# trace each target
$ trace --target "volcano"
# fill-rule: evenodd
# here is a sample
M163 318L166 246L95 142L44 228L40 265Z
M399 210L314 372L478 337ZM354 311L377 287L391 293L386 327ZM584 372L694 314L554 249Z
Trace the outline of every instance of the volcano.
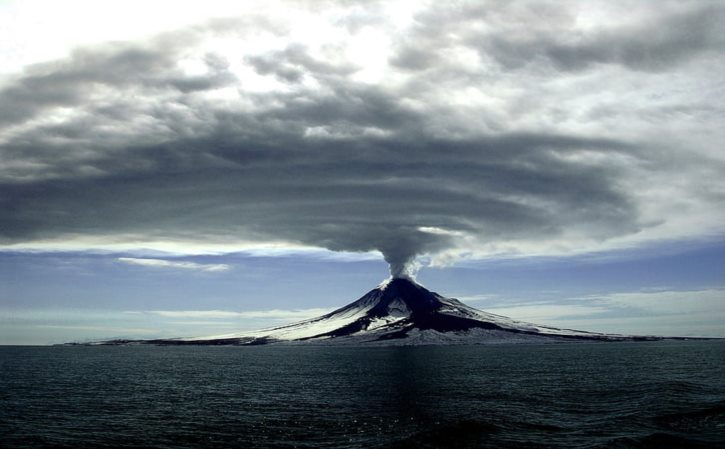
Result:
M580 340L620 341L627 340L656 340L660 337L628 336L596 333L536 325L485 312L466 305L456 299L444 297L427 289L407 278L392 278L384 282L356 301L323 316L287 325L255 331L204 337L136 341L116 340L104 343L115 344L146 343L172 345L249 345L274 344L374 345L467 344L484 344L522 342L550 342Z

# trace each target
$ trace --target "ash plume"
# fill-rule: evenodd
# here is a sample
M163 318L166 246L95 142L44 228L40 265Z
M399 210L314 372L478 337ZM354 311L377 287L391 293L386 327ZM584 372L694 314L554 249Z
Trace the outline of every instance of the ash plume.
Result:
M720 211L722 156L717 153L722 106L713 92L696 99L671 98L669 112L662 112L661 92L694 92L721 80L725 62L711 55L723 44L723 8L713 4L663 5L639 29L611 15L595 30L578 30L569 4L553 4L546 10L503 2L480 8L465 4L433 4L417 13L408 30L371 55L387 72L376 80L366 64L343 51L359 38L339 20L340 38L334 49L301 44L286 34L293 25L247 18L174 31L146 41L98 45L77 50L64 59L27 68L0 86L0 244L8 245L87 237L109 242L192 241L197 243L278 242L343 251L381 251L394 277L414 276L416 256L456 250L485 255L495 243L511 251L577 249L619 238L646 239L709 231L725 221ZM249 54L218 54L202 44L208 37L253 42L257 35L272 35L288 45L256 54L252 44L244 47ZM637 105L607 102L607 98L623 98L636 93ZM197 72L187 74L181 61L196 60ZM648 91L630 91L635 76ZM385 14L370 10L377 23L387 24ZM695 117L685 125L675 116ZM656 28L657 42L648 40Z
M385 261L389 264L390 274L392 278L414 279L417 272L420 267L413 256L403 260L398 260L394 258L384 255Z

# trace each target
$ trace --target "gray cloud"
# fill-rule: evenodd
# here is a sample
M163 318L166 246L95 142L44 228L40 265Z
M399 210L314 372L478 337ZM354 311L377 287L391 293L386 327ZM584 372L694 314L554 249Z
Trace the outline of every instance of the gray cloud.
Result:
M588 5L574 5L563 2L489 2L452 4L420 13L413 34L416 39L405 39L392 62L399 67L414 70L429 68L445 53L456 47L468 47L478 52L482 59L495 62L507 70L518 69L528 66L544 68L548 62L554 69L566 71L579 71L591 68L594 64L617 64L633 70L662 71L707 53L714 57L722 51L725 39L722 27L725 22L725 8L717 2L697 2L685 3L661 2L656 9L651 4L619 2L611 6L622 15L642 14L641 20L603 23L584 28L578 20Z
M355 68L349 65L340 65L320 60L309 55L305 48L298 44L291 44L281 51L272 52L268 54L251 56L244 58L258 73L264 75L273 74L280 80L293 83L299 82L306 73L316 78L327 78L331 76L341 76L348 75L354 72Z
M584 70L595 64L618 64L634 70L661 71L694 58L705 52L719 53L725 43L720 29L725 19L723 8L703 5L699 10L673 13L651 23L599 29L573 37L559 34L537 35L532 39L508 40L503 36L491 37L483 46L482 51L487 51L508 68L527 64L532 58L541 57L550 60L557 69L571 71Z
M471 112L450 103L449 97L471 86L494 88L501 85L485 64L463 68L439 50L455 41L443 34L430 36L422 45L400 39L390 61L403 77L425 69L425 73L396 83L355 81L354 75L362 66L333 52L325 59L298 42L267 53L223 55L195 48L204 33L218 33L218 24L144 44L114 44L76 51L70 58L30 69L0 92L0 125L5 126L0 154L0 241L6 244L80 235L136 240L283 241L346 251L380 250L397 273L418 255L454 249L467 250L493 242L555 242L566 237L600 241L639 233L654 222L643 214L639 196L632 189L641 173L658 171L664 165L648 146L600 126L584 134L580 128L519 122L529 109L546 115L546 107L558 102L551 92L542 91L540 98L520 97L497 108L482 105ZM475 50L487 52L504 66L539 55L567 70L577 70L598 62L618 62L638 70L643 58L600 53L613 42L602 33L586 37L576 49L556 50L566 35L521 46L490 38ZM667 31L653 45L673 63L694 48L706 47L701 36L714 33L711 26L690 39L683 31ZM459 27L461 46L469 47L478 28L456 22L460 19L450 11L432 22L435 11L420 16L416 31ZM270 90L248 89L233 67L236 63L285 86ZM203 63L203 74L189 75L179 68L178 61L190 55ZM224 102L211 95L225 87L235 93ZM72 111L58 120L48 119L59 107ZM505 82L527 86L532 80L523 77ZM565 110L559 122L570 120L574 113ZM703 12L678 15L692 21ZM426 46L439 37L442 47ZM557 8L561 21L566 22L567 13Z

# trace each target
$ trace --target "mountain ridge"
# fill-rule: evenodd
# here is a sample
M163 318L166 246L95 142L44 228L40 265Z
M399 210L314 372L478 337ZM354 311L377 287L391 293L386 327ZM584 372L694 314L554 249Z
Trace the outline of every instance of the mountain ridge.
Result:
M311 344L336 345L373 345L464 344L484 344L522 342L602 341L627 341L660 340L665 337L606 334L537 325L486 312L469 306L454 298L448 298L427 289L409 278L397 277L388 279L355 301L322 316L286 325L253 331L202 337L141 340L112 340L95 343L100 344L214 345Z

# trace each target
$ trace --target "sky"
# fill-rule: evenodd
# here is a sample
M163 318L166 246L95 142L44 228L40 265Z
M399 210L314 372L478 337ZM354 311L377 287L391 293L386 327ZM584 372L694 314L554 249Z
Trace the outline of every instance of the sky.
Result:
M640 334L725 336L725 113L725 5L717 1L471 1L266 1L262 2L118 1L28 1L0 2L0 344L44 344L118 337L141 338L205 335L277 325L318 315L357 299L388 276L413 276L426 287L484 310L542 324L593 331Z

